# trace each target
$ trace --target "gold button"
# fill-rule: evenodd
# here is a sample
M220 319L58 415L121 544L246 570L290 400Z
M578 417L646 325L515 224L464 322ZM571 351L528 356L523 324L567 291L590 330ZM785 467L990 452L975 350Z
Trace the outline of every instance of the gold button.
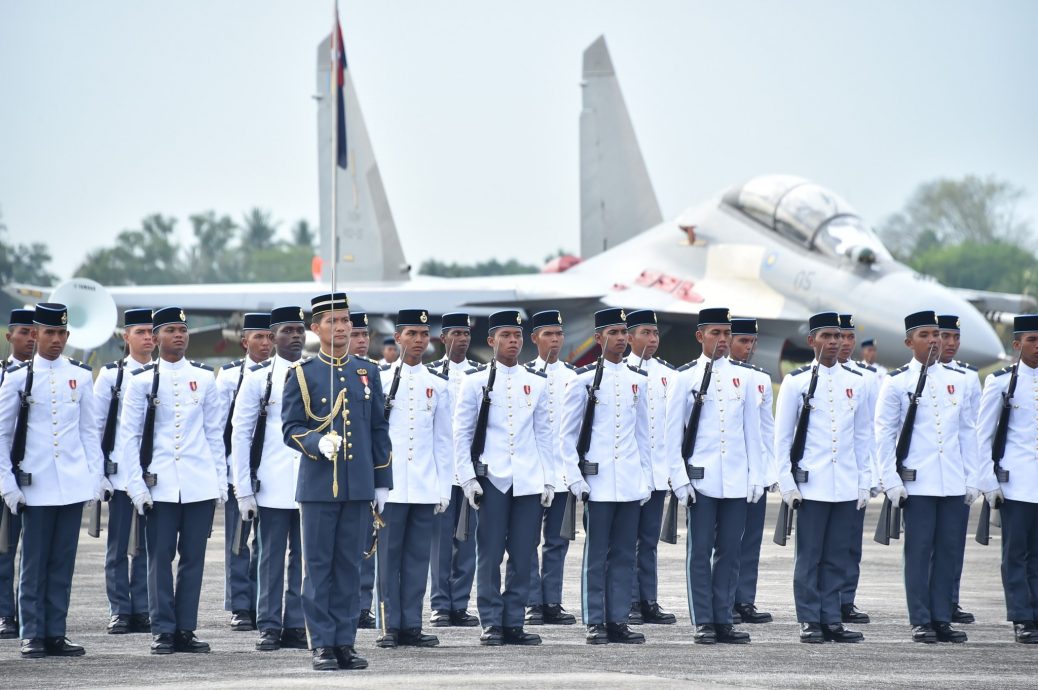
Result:
M347 446L348 448L352 448L353 446L353 444L352 443L348 443Z
M348 460L352 460L353 459L353 455L351 454L350 453L347 457Z
M350 432L346 432L347 437L350 437L352 434L351 430Z
M340 381L343 382L345 381L345 377L340 377Z

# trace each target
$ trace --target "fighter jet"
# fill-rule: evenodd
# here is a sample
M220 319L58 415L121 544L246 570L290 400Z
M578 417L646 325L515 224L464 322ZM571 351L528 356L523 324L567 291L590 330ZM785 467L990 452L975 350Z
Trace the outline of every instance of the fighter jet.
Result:
M580 122L581 258L567 257L553 262L540 274L448 279L410 274L348 70L343 81L349 161L336 179L337 219L331 220L331 126L329 38L318 47L318 122L322 247L330 247L333 228L337 239L339 287L349 293L352 307L377 317L376 329L391 331L390 317L402 306L420 304L436 315L463 309L474 316L477 345L488 314L500 308L520 307L529 314L546 307L562 309L568 334L566 360L580 362L593 356L592 313L603 306L655 309L666 346L661 355L683 363L697 354L692 331L701 307L728 306L734 315L757 317L761 327L755 362L778 375L782 359L805 359L805 325L809 315L822 309L853 313L858 333L881 342L881 363L894 366L904 362L902 315L925 308L960 315L962 326L960 357L983 367L1005 357L995 330L970 302L950 289L894 260L868 223L842 197L820 185L785 173L752 177L667 220L662 216L604 38L599 36L584 52ZM282 304L308 304L310 296L329 287L331 261L324 261L316 283L185 285L110 287L118 307L177 304L193 314L204 313L225 318ZM970 293L972 302L983 303L984 293Z

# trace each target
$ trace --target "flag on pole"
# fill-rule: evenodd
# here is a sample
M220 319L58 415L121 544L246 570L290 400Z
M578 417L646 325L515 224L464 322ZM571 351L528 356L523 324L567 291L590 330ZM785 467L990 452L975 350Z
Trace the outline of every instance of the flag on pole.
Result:
M348 162L344 97L344 74L346 67L346 60L342 33L336 3L335 16L335 24L331 43L332 51L331 59L332 73L332 83L334 91L334 98L336 137L336 160L338 167L344 169L348 168Z

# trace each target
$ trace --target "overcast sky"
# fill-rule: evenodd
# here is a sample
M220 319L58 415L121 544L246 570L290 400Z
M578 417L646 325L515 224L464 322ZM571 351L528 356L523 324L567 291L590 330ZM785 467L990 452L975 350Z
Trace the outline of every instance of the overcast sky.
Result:
M348 59L406 255L415 266L427 258L464 261L513 257L537 263L560 245L572 251L579 247L578 127L581 51L600 34L605 35L662 210L668 217L749 176L779 172L803 175L835 190L873 222L898 209L919 182L941 176L994 174L1029 190L1023 213L1038 219L1038 40L1038 1L922 0L878 2L658 1L623 2L451 0L384 0L340 3ZM331 27L332 3L327 0L30 1L0 0L0 207L13 239L48 242L61 276L69 276L84 255L153 211L178 216L186 239L189 213L210 209L239 216L252 205L268 209L287 226L299 218L317 221L315 47Z

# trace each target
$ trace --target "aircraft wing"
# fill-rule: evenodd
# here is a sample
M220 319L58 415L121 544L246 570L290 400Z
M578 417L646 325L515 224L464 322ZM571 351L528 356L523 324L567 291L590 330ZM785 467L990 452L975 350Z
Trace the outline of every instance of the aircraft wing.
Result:
M1038 302L1034 297L1029 295L986 291L949 287L951 291L972 304L975 308L986 316L991 322L1011 324L1015 315L1023 313L1033 313L1038 311Z

